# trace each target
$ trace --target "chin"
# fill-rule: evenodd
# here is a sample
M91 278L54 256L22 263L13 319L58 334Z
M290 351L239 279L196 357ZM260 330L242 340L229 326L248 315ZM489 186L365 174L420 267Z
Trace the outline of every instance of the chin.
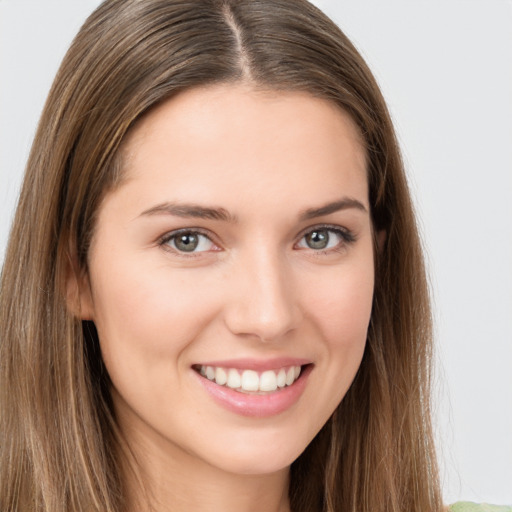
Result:
M295 458L289 457L283 457L278 453L265 460L262 458L243 459L238 456L223 461L222 466L218 465L216 466L226 472L234 474L252 476L258 476L274 474L287 469L290 467Z
M289 468L294 461L299 457L306 447L310 440L292 439L293 435L288 434L280 436L273 440L262 439L258 441L257 439L249 440L239 443L231 443L228 449L222 451L222 453L210 454L209 462L224 471L235 474L246 475L260 475L271 474L282 471Z

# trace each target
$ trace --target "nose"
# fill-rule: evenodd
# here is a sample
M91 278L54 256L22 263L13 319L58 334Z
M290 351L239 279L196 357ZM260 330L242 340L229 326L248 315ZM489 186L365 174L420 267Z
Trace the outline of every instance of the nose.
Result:
M303 317L292 273L284 259L264 251L240 261L230 279L233 283L229 302L225 309L225 322L229 330L235 334L249 337L253 337L265 342L270 342L278 340L298 327Z

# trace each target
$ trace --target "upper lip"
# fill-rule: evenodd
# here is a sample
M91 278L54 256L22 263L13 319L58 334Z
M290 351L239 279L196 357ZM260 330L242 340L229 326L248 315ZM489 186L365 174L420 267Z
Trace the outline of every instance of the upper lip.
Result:
M247 370L262 371L280 369L280 368L294 366L302 366L312 363L312 361L308 359L292 357L277 357L279 358L265 359L243 358L224 360L206 361L198 363L193 366L208 366L215 367L232 368L242 370L249 369Z

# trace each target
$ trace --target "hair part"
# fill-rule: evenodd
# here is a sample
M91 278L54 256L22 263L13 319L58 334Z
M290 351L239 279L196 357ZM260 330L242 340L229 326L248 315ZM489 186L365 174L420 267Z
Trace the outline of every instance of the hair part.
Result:
M371 213L375 230L387 233L384 245L376 254L376 276L373 312L363 361L351 388L327 424L291 467L290 499L293 512L438 512L442 509L430 416L432 338L428 291L421 247L400 154L387 108L372 74L350 41L324 14L304 0L107 0L88 18L65 57L46 102L29 159L1 277L0 322L4 327L0 342L0 430L4 439L0 447L0 508L4 511L65 512L94 511L121 512L127 496L121 473L120 454L129 453L118 430L110 396L110 381L101 358L95 325L70 314L64 291L70 272L78 279L87 269L87 256L101 200L123 180L122 144L130 130L144 114L181 91L210 84L244 82L258 88L281 91L303 91L336 104L351 116L360 130L366 151Z

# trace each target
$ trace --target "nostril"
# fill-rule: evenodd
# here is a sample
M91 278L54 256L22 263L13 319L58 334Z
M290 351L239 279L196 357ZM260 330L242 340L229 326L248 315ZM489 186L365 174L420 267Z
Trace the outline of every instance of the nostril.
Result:
M270 306L261 306L257 307L253 304L249 304L245 306L241 304L236 304L225 314L225 323L229 331L239 336L243 336L248 338L254 337L263 342L270 343L280 340L297 328L301 321L301 317L300 312L293 307L283 307L282 305L278 308Z

